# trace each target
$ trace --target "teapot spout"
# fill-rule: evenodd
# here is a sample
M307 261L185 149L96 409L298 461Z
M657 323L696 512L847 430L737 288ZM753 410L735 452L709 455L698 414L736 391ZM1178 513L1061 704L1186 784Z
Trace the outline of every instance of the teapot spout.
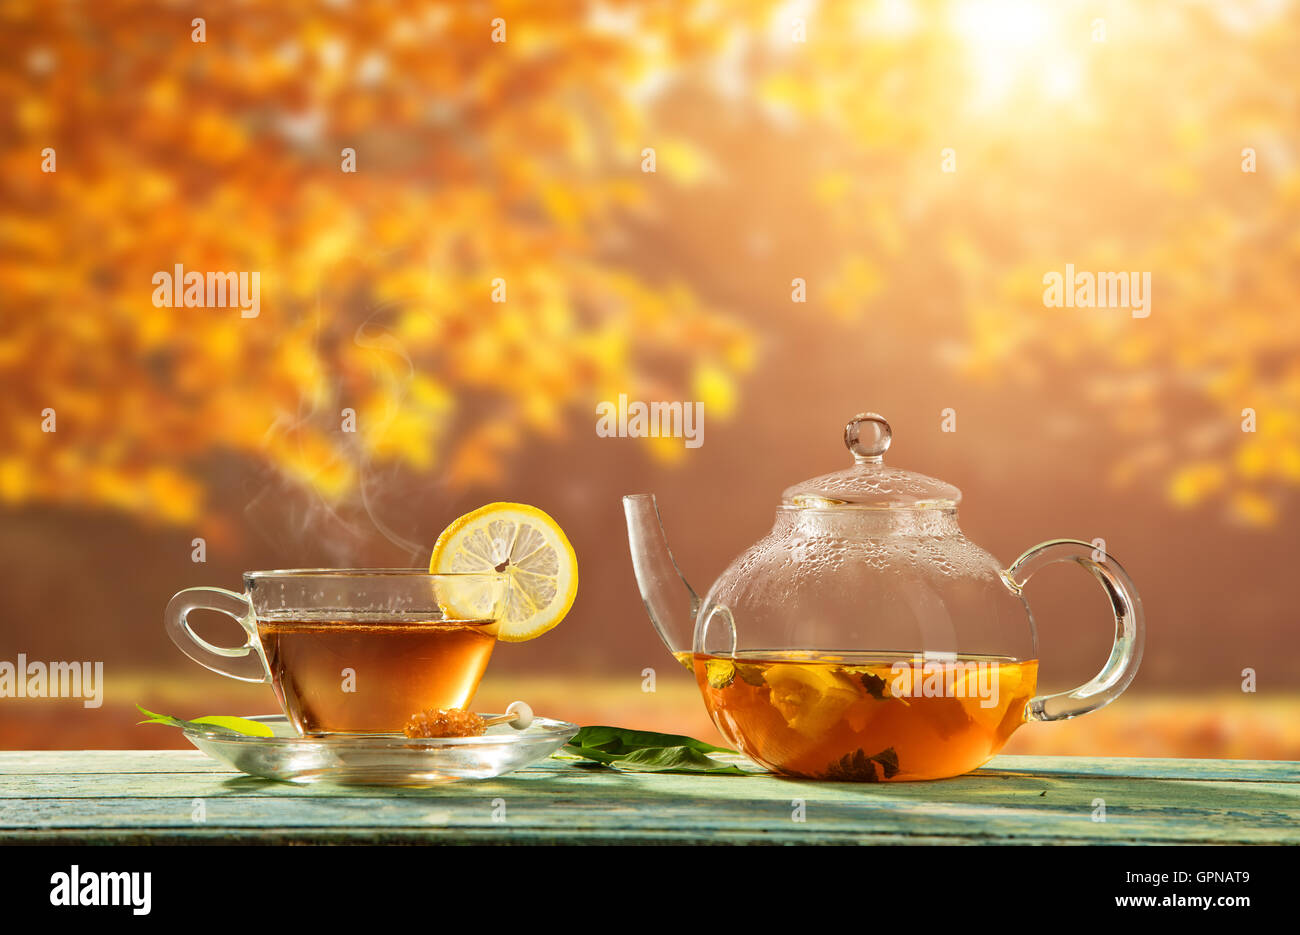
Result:
M689 668L696 618L702 601L683 576L668 547L655 497L651 494L637 494L623 497L634 570L643 601L651 621L663 642L678 661Z

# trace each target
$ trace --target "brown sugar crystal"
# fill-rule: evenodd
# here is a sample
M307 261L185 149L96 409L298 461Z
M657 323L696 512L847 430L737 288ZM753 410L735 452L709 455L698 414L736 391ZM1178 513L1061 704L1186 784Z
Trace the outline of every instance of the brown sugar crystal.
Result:
M404 730L405 736L413 738L465 737L482 735L486 729L484 719L472 712L459 709L442 710L437 708L415 713L406 724Z

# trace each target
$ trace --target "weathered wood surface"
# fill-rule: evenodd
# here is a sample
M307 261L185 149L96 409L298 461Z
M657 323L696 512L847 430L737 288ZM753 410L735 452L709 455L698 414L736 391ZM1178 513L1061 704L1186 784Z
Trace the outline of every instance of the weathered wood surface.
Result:
M850 784L797 781L762 775L747 777L631 774L554 759L499 779L418 789L279 784L234 773L197 751L59 751L55 752L0 752L0 843L674 843L1225 843L1300 843L1300 762L1003 756L964 778L924 783ZM1098 798L1105 803L1105 821L1096 821Z

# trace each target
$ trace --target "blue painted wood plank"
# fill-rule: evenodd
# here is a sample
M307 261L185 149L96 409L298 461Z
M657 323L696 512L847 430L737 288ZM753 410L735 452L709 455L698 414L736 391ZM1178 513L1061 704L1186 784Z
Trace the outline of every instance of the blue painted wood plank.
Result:
M416 789L389 789L272 783L225 770L196 751L0 752L0 842L313 842L538 843L715 841L733 843L1005 843L1300 843L1300 763L1260 761L1000 757L974 774L940 782L867 784L809 782L762 775L746 777L632 774L551 760L500 779Z

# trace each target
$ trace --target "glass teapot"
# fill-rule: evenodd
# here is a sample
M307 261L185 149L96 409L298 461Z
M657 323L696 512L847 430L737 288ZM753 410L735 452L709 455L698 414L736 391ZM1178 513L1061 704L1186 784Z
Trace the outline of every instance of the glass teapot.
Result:
M884 417L864 412L848 423L843 436L854 466L786 488L771 531L735 559L702 600L681 575L667 545L653 494L624 497L634 570L652 624L675 657L693 672L716 727L744 753L774 772L808 778L867 781L934 779L968 773L996 754L1016 728L1027 721L1068 719L1100 708L1121 694L1137 673L1144 637L1142 608L1132 580L1114 559L1088 542L1061 539L1038 544L1006 568L964 536L956 520L961 491L941 481L883 464L892 434ZM1037 695L1037 631L1021 590L1036 570L1068 559L1090 572L1104 588L1113 611L1115 634L1111 655L1097 677L1072 691Z

